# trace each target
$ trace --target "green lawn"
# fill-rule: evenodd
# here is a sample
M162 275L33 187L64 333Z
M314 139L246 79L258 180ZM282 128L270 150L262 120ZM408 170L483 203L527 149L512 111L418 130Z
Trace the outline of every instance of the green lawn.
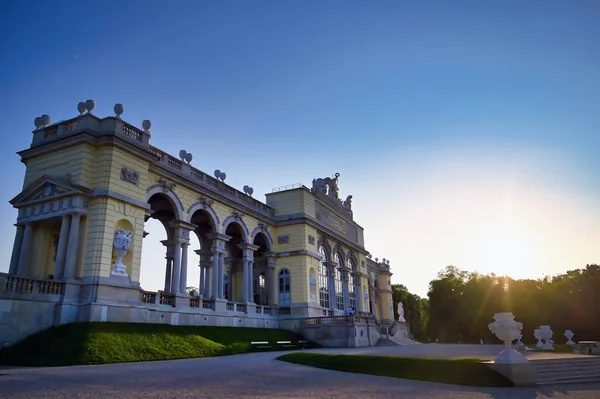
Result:
M57 366L81 364L95 364L163 360L217 356L244 353L251 351L250 341L289 341L296 342L303 339L298 335L286 330L237 327L177 326L158 324L132 323L73 323L56 327L34 334L12 346L0 351L0 364L31 366Z
M339 355L323 354L308 352L296 352L280 356L276 359L283 361L326 369L384 376L451 384L488 387L488 386L497 387L512 386L512 383L477 359L444 359L412 358L377 356Z

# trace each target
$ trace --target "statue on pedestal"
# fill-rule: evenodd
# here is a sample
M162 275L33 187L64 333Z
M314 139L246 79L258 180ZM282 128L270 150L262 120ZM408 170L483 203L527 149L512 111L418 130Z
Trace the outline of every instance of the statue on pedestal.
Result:
M127 253L130 249L131 245L131 239L133 232L118 228L114 235L113 243L114 253L116 260L113 266L111 274L112 275L127 277L127 266L122 263L122 259Z
M402 302L398 302L397 304L398 308L398 321L402 322L406 322L406 320L404 317L404 311Z

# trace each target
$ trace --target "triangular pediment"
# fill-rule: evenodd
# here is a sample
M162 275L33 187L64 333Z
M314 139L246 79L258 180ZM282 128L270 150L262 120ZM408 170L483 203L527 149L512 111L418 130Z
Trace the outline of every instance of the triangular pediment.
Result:
M60 178L44 175L32 183L19 194L10 201L13 206L18 208L24 205L33 203L46 201L50 199L73 195L79 194L88 195L92 192L85 188L71 183L67 180Z

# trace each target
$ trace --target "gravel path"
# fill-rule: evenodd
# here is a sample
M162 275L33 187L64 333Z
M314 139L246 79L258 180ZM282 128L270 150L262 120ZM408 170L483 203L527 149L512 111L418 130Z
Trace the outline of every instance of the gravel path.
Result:
M0 398L117 398L121 399L138 398L245 398L341 398L345 399L360 398L469 399L492 398L496 399L573 398L591 399L600 397L600 384L571 385L539 388L486 388L466 387L332 371L280 362L274 359L282 353L268 352L224 357L157 362L47 368L0 368ZM355 350L345 350L346 354Z

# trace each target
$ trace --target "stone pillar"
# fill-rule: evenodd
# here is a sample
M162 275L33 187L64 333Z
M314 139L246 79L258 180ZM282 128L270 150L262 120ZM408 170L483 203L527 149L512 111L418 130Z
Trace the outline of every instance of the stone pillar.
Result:
M24 276L27 272L28 260L33 230L33 223L27 223L24 230L22 243L21 245L18 265L16 274L20 276Z
M275 274L275 254L273 253L266 254L267 258L267 304L271 306L277 302L277 282Z
M180 287L179 291L183 294L187 294L186 287L187 289L187 276L188 254L188 248L189 244L187 243L182 243L181 245L182 249L181 264L181 274Z
M225 247L225 243L231 239L231 236L217 233L218 234L212 234L207 236L208 239L213 240L212 252L213 260L213 264L211 272L212 281L211 292L211 297L215 299L223 299L223 274L224 270L223 267Z
M349 281L348 274L349 272L347 268L343 268L342 275L342 292L343 296L344 312L346 312L350 306L349 295L348 283Z
M21 224L16 224L17 230L15 237L13 248L10 265L9 270L9 275L16 275L18 271L19 258L25 229L25 225Z
M181 243L177 242L174 246L173 261L173 271L172 275L173 277L171 286L172 288L172 293L180 293L181 271Z
M249 286L249 295L248 302L254 303L254 261L251 257L249 260L248 258L249 280L248 282Z
M336 272L337 262L327 262L328 272L328 277L329 299L329 309L337 309L336 302L336 293L335 278Z
M204 286L204 290L203 294L204 298L212 298L212 291L211 287L212 275L212 265L208 265L204 268L205 272Z
M364 312L362 287L361 278L360 274L356 273L357 272L352 272L354 277L356 304L356 311L359 312Z
M249 287L249 261L247 257L243 257L243 287L242 302L246 303L251 301L248 299L250 298Z
M201 266L200 265L200 270L199 285L199 289L200 293L204 294L205 292L205 280L206 276L205 271L206 270L205 267Z
M166 261L166 270L165 275L164 292L166 292L170 293L172 290L172 274L173 260L172 255L168 255L165 257Z
M70 215L64 215L62 219L56 258L54 270L54 280L62 279L64 275L64 271L66 255L70 225Z
M75 278L75 271L77 260L77 255L79 244L79 231L81 215L79 214L73 214L72 217L68 242L67 247L67 251L64 270L64 278ZM111 244L111 252L113 248Z

